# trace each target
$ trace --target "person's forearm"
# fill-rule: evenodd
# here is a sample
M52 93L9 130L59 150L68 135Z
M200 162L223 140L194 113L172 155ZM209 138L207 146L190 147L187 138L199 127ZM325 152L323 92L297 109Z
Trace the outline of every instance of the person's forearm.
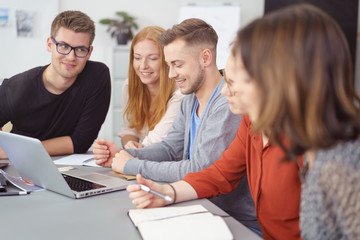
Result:
M127 142L132 141L139 142L139 138L133 135L126 135L122 137L121 138L121 142L124 149L124 145L125 146Z
M168 185L167 191L167 195L171 196L174 200L175 202L172 203L178 202L182 202L190 200L197 199L198 197L196 192L192 186L188 183L182 180L171 184L172 185L174 189L173 189L169 186ZM174 191L175 189L176 193L174 193Z
M73 142L69 136L66 136L62 137L54 138L42 141L42 143L45 148L49 154L49 155L53 156L56 155L60 155L73 154L74 152Z

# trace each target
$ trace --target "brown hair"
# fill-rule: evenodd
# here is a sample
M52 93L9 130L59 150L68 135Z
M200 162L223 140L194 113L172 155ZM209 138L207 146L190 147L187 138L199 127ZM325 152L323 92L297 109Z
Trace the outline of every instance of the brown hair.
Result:
M89 33L90 35L90 41L89 45L91 46L95 37L95 27L94 23L90 18L89 16L82 12L78 11L69 11L71 10L62 12L56 16L52 23L51 28L51 33L50 33L52 37L56 37L56 35L58 31L61 27L71 30L75 32Z
M271 133L271 138L282 146L289 158L299 155L310 149L314 150L331 147L340 140L346 141L358 138L360 132L359 103L359 98L353 87L351 61L348 46L343 33L335 20L319 9L309 4L301 4L288 7L269 14L259 19L254 21L238 32L233 49L233 55L240 54L246 69L259 86L261 98L260 116L254 125L254 130L264 130L267 134ZM284 135L290 144L285 151L284 144L281 140Z
M164 32L159 38L159 41L164 47L177 39L181 38L190 46L198 46L209 45L206 47L210 49L215 59L216 59L216 48L218 40L218 36L216 32L211 25L200 19L195 18L191 18L183 21L179 24L173 25L173 27Z
M165 114L168 102L172 96L175 90L176 82L168 78L169 69L164 58L163 48L158 41L158 37L165 31L163 28L156 26L150 26L143 29L133 38L130 51L129 72L128 70L129 87L128 91L129 95L129 100L124 113L128 120L131 128L135 128L138 134L141 130L146 123L151 131ZM135 71L133 66L134 54L134 46L139 42L146 39L151 40L157 45L160 50L161 67L160 70L160 85L159 92L150 105L150 94L146 86L141 81Z

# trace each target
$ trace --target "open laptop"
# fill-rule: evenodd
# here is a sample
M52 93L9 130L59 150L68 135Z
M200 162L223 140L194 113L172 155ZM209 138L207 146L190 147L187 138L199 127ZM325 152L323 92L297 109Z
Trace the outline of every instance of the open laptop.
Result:
M40 141L37 139L20 135L0 131L0 146L5 152L17 171L24 180L44 188L67 196L73 198L81 198L100 194L113 191L122 190L129 184L126 180L94 172L74 168L64 172L60 172L47 152Z

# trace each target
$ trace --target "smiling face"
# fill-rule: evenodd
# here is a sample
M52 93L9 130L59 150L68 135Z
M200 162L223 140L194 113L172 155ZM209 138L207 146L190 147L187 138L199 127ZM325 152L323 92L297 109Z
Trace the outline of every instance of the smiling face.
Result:
M51 37L47 38L47 50L52 53L52 59L50 67L52 71L52 76L58 79L62 79L62 81L67 82L73 82L79 74L84 68L88 59L89 59L92 51L92 47L90 47L90 51L88 55L84 58L80 58L76 57L73 50L67 55L63 55L57 52L56 46ZM52 36L57 43L65 43L73 47L82 47L89 48L90 40L90 33L77 33L71 30L61 27L57 32L56 36Z
M258 88L255 82L249 75L243 64L242 59L236 58L231 54L228 59L225 69L225 74L227 81L227 83L222 90L222 94L226 96L228 101L230 110L235 114L249 114L250 120L254 122L258 119L260 106L260 96Z
M183 94L187 94L196 93L201 87L204 82L204 77L205 75L204 70L200 62L200 51L195 47L186 46L185 41L181 39L177 39L164 47L165 59L166 63L169 65L169 78L174 79Z
M161 64L161 60L160 49L152 40L146 39L136 43L134 47L133 64L133 68L143 84L148 85L157 85L159 84Z

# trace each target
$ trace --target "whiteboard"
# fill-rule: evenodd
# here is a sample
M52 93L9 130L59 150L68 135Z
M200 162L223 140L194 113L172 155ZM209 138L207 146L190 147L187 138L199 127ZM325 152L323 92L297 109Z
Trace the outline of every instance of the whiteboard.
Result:
M230 53L230 49L229 44L234 40L237 31L240 27L240 5L233 3L198 4L188 3L190 4L184 4L180 7L179 16L179 23L184 20L188 18L199 18L205 21L212 26L217 33L219 38L218 42L217 51L217 59L216 59L218 68L221 69L225 67L226 61Z

